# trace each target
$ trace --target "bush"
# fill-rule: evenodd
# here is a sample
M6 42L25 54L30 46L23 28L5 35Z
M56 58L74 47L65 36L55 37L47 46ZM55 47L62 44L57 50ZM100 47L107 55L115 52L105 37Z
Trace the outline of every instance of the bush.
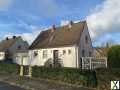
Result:
M37 77L46 79L50 79L60 81L66 82L68 83L80 85L92 87L96 87L97 83L96 75L94 71L81 71L80 69L66 68L53 68L39 67L33 67L33 77Z
M114 46L109 49L108 54L108 66L112 68L120 68L120 45L116 45L118 46Z
M8 73L12 74L13 73L17 73L18 71L18 66L15 64L9 64L0 62L0 72L3 73Z

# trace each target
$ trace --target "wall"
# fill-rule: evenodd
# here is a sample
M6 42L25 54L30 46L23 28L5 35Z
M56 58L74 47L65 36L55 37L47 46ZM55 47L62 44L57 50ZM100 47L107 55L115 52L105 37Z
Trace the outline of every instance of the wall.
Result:
M0 52L0 61L4 60L5 57L5 53L4 52Z
M92 43L88 29L87 24L86 24L84 28L83 32L80 39L80 49L79 47L80 51L79 54L81 58L82 56L82 51L84 48L85 52L85 57L93 56L92 55L93 51L92 47ZM88 38L88 43L86 43L85 36L89 37ZM91 56L90 54L91 51Z
M53 52L54 50L58 50L59 52L59 57L62 61L63 63L63 67L77 67L76 64L77 63L76 60L77 59L76 56L76 46L72 46L68 47L65 47L55 48L41 49L37 50L33 50L29 51L29 55L31 60L29 61L33 61L31 63L32 65L43 66L44 66L44 64L47 60L51 58L53 61ZM46 59L45 57L43 60L43 53L44 49L45 51L46 49L48 54L46 55L48 55ZM35 58L34 56L34 52L38 52L38 54ZM63 55L63 50L67 51L65 52L67 53ZM71 50L71 54L68 54L68 50Z
M81 36L80 41L79 49L78 54L79 55L78 58L79 56L78 61L78 65L81 69L82 67L82 62L80 58L82 57L92 57L93 55L93 51L91 38L88 30L87 23L84 27L84 29ZM86 38L85 40L86 35L88 38L87 42L88 41L86 44ZM82 54L83 49L85 51L84 56ZM90 54L91 51L91 56Z

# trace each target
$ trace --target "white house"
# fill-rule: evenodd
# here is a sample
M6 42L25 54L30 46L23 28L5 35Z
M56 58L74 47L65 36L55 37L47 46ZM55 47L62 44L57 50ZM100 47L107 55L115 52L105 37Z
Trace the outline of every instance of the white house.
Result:
M19 37L15 36L11 37L13 38L9 38L7 37L4 41L3 39L0 43L0 60L8 60L12 62L12 59L15 63L16 61L16 60L14 56L16 53L22 50L25 50L23 51L28 50L28 48L29 46L27 42L22 39L22 37L18 36Z
M44 31L43 30L40 34L32 44L29 48L29 53L31 65L44 66L50 66L59 67L57 66L65 67L80 68L82 63L81 62L81 57L91 57L92 55L92 44L88 29L86 21L79 22L77 23L73 23L72 21L67 25L59 27L55 27L55 25L53 25L51 29Z

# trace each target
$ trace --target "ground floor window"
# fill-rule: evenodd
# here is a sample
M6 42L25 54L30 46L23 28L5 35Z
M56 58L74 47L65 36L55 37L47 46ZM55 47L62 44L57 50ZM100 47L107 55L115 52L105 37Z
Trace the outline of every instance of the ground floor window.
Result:
M46 58L47 58L47 50L43 50L43 59Z
M85 50L83 48L82 53L82 57L85 57Z

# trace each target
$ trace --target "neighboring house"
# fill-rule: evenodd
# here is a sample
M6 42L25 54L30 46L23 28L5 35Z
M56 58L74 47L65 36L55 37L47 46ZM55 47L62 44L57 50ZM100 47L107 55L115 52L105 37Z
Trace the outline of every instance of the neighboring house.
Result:
M0 59L3 60L9 61L7 60L11 61L15 59L14 57L14 53L15 55L17 51L18 52L20 50L27 50L29 46L27 42L23 40L20 36L16 37L16 36L11 37L13 38L8 38L8 37L4 40L0 42Z
M29 60L28 49L26 50L21 50L17 51L14 55L14 62L20 65L26 65L24 66L29 65Z
M96 57L107 57L107 53L109 48L107 47L97 47L93 48L93 56Z
M51 29L44 31L43 30L40 34L32 44L29 48L29 52L30 60L32 65L43 66L66 67L80 68L81 66L81 57L91 57L92 55L92 44L88 29L86 21L79 22L77 23L73 23L72 21L67 25L59 27L55 27L55 24Z

